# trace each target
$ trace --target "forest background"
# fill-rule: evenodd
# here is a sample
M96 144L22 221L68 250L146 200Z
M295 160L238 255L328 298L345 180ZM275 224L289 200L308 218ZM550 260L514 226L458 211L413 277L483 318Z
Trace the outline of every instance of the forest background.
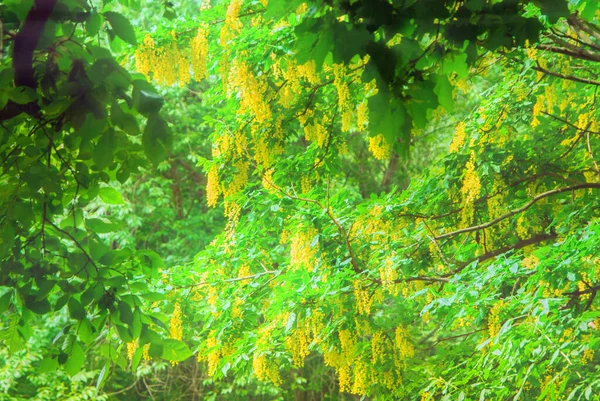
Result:
M593 400L600 392L598 361L600 315L596 298L600 279L598 201L600 170L596 160L599 137L596 102L600 56L600 7L594 0L475 0L233 1L167 2L56 0L5 0L0 6L2 38L0 68L0 227L0 400L254 400Z

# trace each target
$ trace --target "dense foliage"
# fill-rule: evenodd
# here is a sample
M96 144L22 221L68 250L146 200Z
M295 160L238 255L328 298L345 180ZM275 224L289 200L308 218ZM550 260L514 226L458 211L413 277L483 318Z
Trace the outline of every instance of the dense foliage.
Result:
M600 8L596 1L382 1L204 1L198 4L145 4L138 14L135 0L97 3L72 0L11 1L0 4L4 57L0 62L0 105L2 176L0 180L0 342L0 399L232 399L572 400L591 399L600 392L598 357L600 318L595 297L600 285L598 199L600 169L596 161L599 131L596 98L600 57Z

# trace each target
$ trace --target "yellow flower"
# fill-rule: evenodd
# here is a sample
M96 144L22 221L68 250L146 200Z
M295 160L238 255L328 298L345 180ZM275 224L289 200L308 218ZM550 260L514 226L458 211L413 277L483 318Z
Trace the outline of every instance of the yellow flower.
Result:
M369 138L369 144L368 148L377 160L385 160L389 158L391 151L391 147L390 145L382 134L377 135Z
M459 151L465 142L466 136L466 125L463 121L459 122L455 130L454 137L449 150L453 153Z
M176 302L173 313L170 320L170 337L177 340L182 340L183 336L182 327L182 317L181 310L179 302Z
M209 207L215 207L217 204L219 196L221 191L220 190L218 169L217 165L213 165L209 171L207 179L206 193L207 203Z
M190 41L192 71L193 71L195 79L198 81L204 78L207 73L207 64L206 66L208 55L208 30L201 27L199 27L196 36Z

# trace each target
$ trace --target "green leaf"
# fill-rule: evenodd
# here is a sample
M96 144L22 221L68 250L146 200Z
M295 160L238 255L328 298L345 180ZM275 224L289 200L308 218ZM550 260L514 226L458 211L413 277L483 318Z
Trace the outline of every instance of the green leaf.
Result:
M132 335L134 339L139 338L141 334L142 328L142 319L140 311L136 308L133 313L133 319L131 327L132 327Z
M87 32L89 36L95 36L99 32L102 22L102 16L98 13L94 12L93 11L85 23L85 27Z
M438 77L436 84L434 88L434 92L438 95L438 100L440 105L450 112L454 111L454 104L452 95L453 91L453 88L447 77L444 74Z
M285 333L288 333L291 329L296 319L296 315L293 311L292 313L290 313L285 329Z
M108 375L110 368L110 363L106 363L101 370L96 384L96 391L100 391L102 388L108 376Z
M14 75L14 69L12 68L5 68L0 71L0 88L5 88L9 86L13 81Z
M55 371L58 367L59 365L57 359L53 357L47 356L40 362L40 364L37 370L37 373L41 374L48 373Z
M83 319L79 324L78 331L78 335L80 340L85 344L90 344L95 339L94 332L93 328L91 324L87 319Z
M132 250L128 248L121 249L115 249L109 251L101 257L99 261L103 264L107 266L118 264L130 258L133 254Z
M118 303L118 308L120 316L120 320L124 323L130 326L132 325L133 321L133 314L131 308L132 307L123 301L119 300Z
M4 90L0 90L0 109L3 109L6 105L8 102L9 98L9 94L8 92Z
M37 99L37 94L35 90L29 87L23 86L19 87L14 87L9 93L9 98L13 101L18 104L27 104Z
M37 314L41 315L47 313L51 310L51 305L47 299L36 300L34 296L27 296L25 300L25 304L28 309Z
M149 263L151 268L153 269L157 269L164 268L165 266L164 262L160 256L155 252L151 250L143 250L138 252L138 254L144 258L144 262L145 264Z
M79 343L75 342L67 359L63 366L65 371L71 376L73 376L79 372L83 366L85 359L85 355L83 350Z
M113 162L114 158L114 152L117 146L116 142L116 138L114 129L110 128L102 134L93 150L92 156L97 168L102 170L106 168Z
M136 136L140 134L140 129L134 116L122 110L121 106L117 102L113 102L113 104L111 107L111 119L112 123L120 128L125 132L130 135Z
M148 158L155 166L168 157L172 144L172 136L169 128L165 120L159 115L153 112L149 117L143 134L142 141L145 153Z
M162 357L169 361L182 361L188 358L192 355L192 352L187 345L183 342L178 340L171 339L167 339L163 341L163 348Z
M65 111L72 103L72 101L68 99L62 98L58 98L49 104L45 109L45 114L49 117L55 117L59 115Z
M123 204L124 202L121 193L115 189L111 187L101 187L99 190L99 195L103 202L114 205Z
M8 308L9 307L13 292L11 289L4 294L0 297L0 313L4 313Z
M137 347L132 358L131 365L133 373L134 372L136 372L143 355L143 348L141 347Z
M79 301L78 302L75 298L71 297L68 302L68 308L70 316L74 319L78 320L82 320L85 318L86 314L85 310Z
M108 233L116 231L123 227L123 224L111 221L107 219L103 218L91 218L85 220L85 224L87 228L88 228L96 233ZM121 204L123 203L121 199Z
M114 326L117 330L120 339L125 343L130 342L133 340L131 334L127 328L128 327L119 324L115 324Z
M136 88L133 92L133 102L134 106L141 114L146 115L154 113L158 113L162 107L164 103L164 98L161 96L146 89L138 89Z
M108 11L103 14L105 18L109 23L114 31L114 33L126 42L132 45L137 46L137 42L134 30L130 22L127 18L120 14L112 11Z

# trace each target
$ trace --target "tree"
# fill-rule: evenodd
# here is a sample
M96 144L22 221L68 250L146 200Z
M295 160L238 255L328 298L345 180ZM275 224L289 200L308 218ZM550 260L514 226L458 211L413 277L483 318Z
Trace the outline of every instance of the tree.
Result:
M273 394L290 394L295 389L320 392L291 378L334 372L339 391L332 398L348 393L378 399L557 399L563 395L588 399L598 390L595 361L597 314L595 310L597 229L595 190L600 187L594 153L596 142L595 75L599 44L594 2L573 3L569 18L558 2L539 2L541 8L520 2L442 4L437 2L365 2L301 5L288 15L288 3L232 2L205 9L196 20L174 18L147 34L136 49L125 48L139 72L162 85L186 85L208 108L201 129L211 132L212 156L198 159L207 173L206 196L209 207L222 204L227 223L224 232L196 257L193 265L169 269L154 283L147 265L161 266L153 253L113 250L98 253L94 234L86 240L45 216L17 235L49 247L51 234L92 265L42 294L44 274L40 280L11 270L10 280L35 281L35 285L7 283L10 289L2 298L20 320L36 307L48 293L67 306L75 323L67 338L88 342L99 334L127 348L134 372L145 355L179 362L194 353L215 380L225 375L272 384ZM410 180L399 175L409 142L423 140L448 121L455 127L450 150L424 177ZM114 115L160 103L147 84L134 80L131 108L123 98ZM101 12L118 37L128 38L113 10ZM422 16L426 6L434 10L431 20L411 18L399 36L399 15ZM46 142L39 152L69 171L68 166ZM44 191L27 194L42 212L48 203ZM63 364L75 354L65 346L55 359ZM165 126L157 116L151 116L146 133ZM117 365L128 366L123 353L107 354ZM108 184L121 166L106 164ZM457 36L468 34L465 58ZM146 134L146 154L158 163ZM104 200L117 199L114 190L104 189ZM113 116L111 104L111 124L127 132ZM65 160L79 160L80 147ZM100 230L101 218L88 229ZM344 38L332 47L331 38ZM374 157L365 162L367 148ZM394 68L381 61L393 59ZM13 176L23 175L16 165Z

